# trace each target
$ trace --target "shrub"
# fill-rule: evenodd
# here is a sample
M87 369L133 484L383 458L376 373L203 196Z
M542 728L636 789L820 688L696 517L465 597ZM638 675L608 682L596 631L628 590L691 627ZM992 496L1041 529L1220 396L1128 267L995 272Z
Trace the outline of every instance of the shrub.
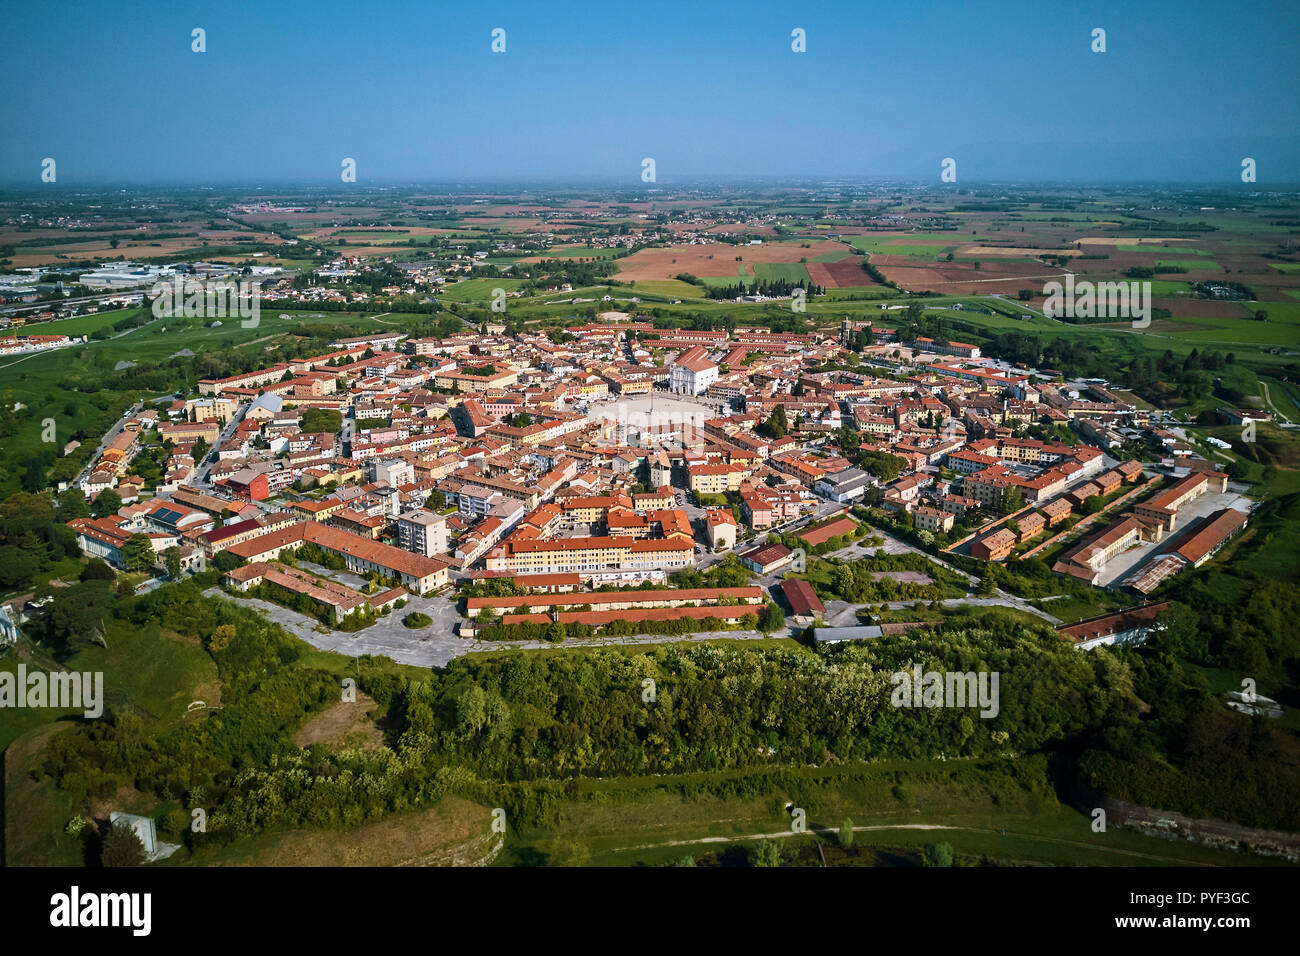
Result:
M145 848L131 826L113 825L103 839L101 861L105 867L118 867L137 866L143 863L145 858Z
M953 863L953 852L951 846L945 842L938 844L929 844L925 846L923 854L924 865L934 867L950 867Z

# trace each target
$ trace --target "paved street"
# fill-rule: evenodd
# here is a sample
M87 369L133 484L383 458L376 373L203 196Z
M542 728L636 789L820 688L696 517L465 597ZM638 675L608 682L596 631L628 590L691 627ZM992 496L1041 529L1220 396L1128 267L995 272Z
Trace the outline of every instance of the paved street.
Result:
M86 465L73 481L72 486L79 488L81 484L98 462L105 448L121 431L126 421L140 411L142 404L138 402L130 407L122 417L118 419L100 441L95 451L88 460Z
M250 404L242 404L238 409L211 447L211 451L204 461L198 465L191 480L192 484L204 490L211 490L211 486L207 479L211 469L216 461L216 450L232 437L235 430L251 406Z
M746 540L738 539L736 551L744 550L757 545L766 544L771 533L785 534L790 533L805 525L814 523L845 508L844 505L825 500L819 500L813 511L800 518L763 531ZM725 559L727 551L716 553L707 552L697 555L697 569L704 570ZM781 580L780 574L759 579L766 587Z

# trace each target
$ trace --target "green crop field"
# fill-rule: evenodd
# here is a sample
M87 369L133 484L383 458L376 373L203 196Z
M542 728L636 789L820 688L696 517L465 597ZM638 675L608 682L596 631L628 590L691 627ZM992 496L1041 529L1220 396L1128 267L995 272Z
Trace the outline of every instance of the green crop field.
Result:
M1187 342L1219 345L1230 348L1235 344L1246 344L1262 346L1291 346L1300 345L1300 327L1279 323L1262 323L1244 319L1179 318L1173 321L1161 320L1153 321L1150 331L1160 334L1167 334Z
M439 294L439 298L454 302L473 302L484 306L491 302L494 289L500 288L508 292L517 290L525 280L498 278L481 278L479 279L469 279L449 285Z
M121 309L25 325L22 330L28 334L64 334L72 336L88 335L108 326L137 311L137 309Z
M1153 243L1118 245L1117 250L1125 252L1151 253L1155 254L1175 252L1179 254L1190 254L1200 256L1210 256L1208 251L1196 248L1189 244L1180 242L1175 244L1165 245Z
M809 277L806 267L799 263L758 263L753 266L754 272L758 278L769 280L781 279L797 283L805 283L809 281Z
M1158 297L1166 297L1190 293L1191 283L1179 281L1155 279L1150 281L1152 295Z
M675 279L671 280L637 280L629 287L637 294L648 293L683 299L703 297L703 291L697 286Z
M544 258L589 258L610 259L618 257L626 251L619 248L581 246L576 245L568 246L554 246L539 254Z
M1155 267L1168 267L1181 268L1190 271L1201 271L1221 268L1216 261L1203 259L1180 259L1170 260L1160 259L1155 262Z
M401 229L385 230L344 230L337 231L323 240L327 245L333 238L358 239L365 240L369 244L376 244L383 240L399 242L411 239L410 231Z
M908 236L906 244L898 242L899 236L855 236L848 239L849 244L859 251L869 254L899 255L917 259L937 260L950 253L954 253L961 246L977 239L954 235L946 245L932 244L920 244L916 241L927 237L917 236Z
M1266 324L1283 323L1290 325L1300 325L1300 304L1288 302L1256 302L1243 303L1253 313L1257 311L1264 311L1268 316Z

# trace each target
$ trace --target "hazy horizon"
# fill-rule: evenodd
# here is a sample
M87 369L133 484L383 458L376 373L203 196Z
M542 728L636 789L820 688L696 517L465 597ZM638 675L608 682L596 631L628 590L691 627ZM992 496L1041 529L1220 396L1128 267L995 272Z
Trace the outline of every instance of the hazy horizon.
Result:
M42 159L56 159L59 186L168 185L273 186L338 183L341 160L355 158L357 185L417 185L426 182L624 184L633 189L797 179L938 183L941 159L956 158L959 184L1240 184L1241 160L1255 158L1258 190L1300 182L1300 104L1295 85L1300 9L1255 0L1092 4L1090 10L1046 10L1027 0L987 6L946 2L903 8L833 2L810 8L761 1L738 12L670 2L644 8L570 3L559 13L516 2L479 10L401 2L382 9L337 2L247 9L234 4L96 5L49 28L47 10L22 6L9 11L3 50L6 135L0 146L0 183L39 185ZM191 29L205 29L206 53L191 52ZM656 184L640 181L645 156L656 160ZM792 29L806 30L806 53L791 52ZM506 30L506 53L491 52L492 30ZM1106 53L1091 52L1092 30L1106 30Z

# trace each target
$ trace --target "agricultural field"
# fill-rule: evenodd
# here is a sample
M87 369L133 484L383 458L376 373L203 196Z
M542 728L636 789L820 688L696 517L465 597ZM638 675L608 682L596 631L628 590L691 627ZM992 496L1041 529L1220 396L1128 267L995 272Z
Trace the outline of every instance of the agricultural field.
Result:
M713 244L644 249L618 261L618 270L613 277L621 281L652 279L672 279L683 272L703 278L737 278L741 266L797 265L809 259L832 252L849 253L848 247L832 240L810 241L765 242L761 245L738 246L729 244Z

